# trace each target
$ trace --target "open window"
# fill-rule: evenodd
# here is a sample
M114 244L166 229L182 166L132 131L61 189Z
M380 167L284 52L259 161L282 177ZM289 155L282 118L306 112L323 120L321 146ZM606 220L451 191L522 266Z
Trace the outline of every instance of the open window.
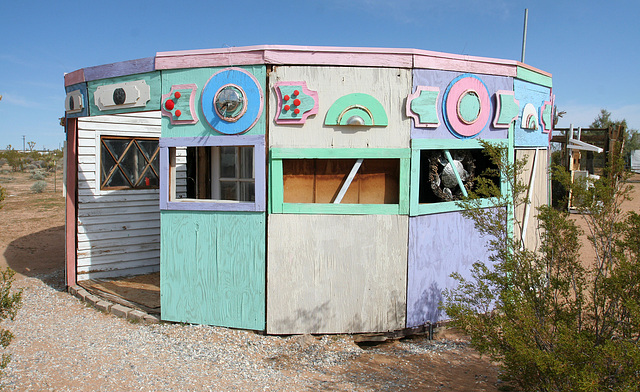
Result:
M149 189L157 189L159 185L159 138L102 136L100 140L100 190Z
M167 191L161 190L161 209L179 209L235 211L257 211L264 210L265 202L265 161L264 140L262 136L236 136L232 137L175 138L161 139L162 163L166 159L166 174L168 181Z
M329 213L352 214L399 214L408 212L407 198L409 167L409 150L393 149L271 149L272 201L272 213Z
M487 169L498 169L485 154L478 140L448 140L414 139L412 146L412 163L413 169L411 181L411 216L460 210L455 201L465 198L470 190L474 189L478 177L483 175ZM500 186L501 192L506 192L505 185L499 178L487 178Z

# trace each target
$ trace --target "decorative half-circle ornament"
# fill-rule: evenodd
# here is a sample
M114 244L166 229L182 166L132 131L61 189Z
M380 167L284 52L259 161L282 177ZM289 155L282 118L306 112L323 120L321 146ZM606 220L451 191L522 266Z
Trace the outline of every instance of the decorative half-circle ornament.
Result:
M538 114L536 109L532 103L527 103L524 108L521 120L521 128L528 130L538 130L539 126L538 121Z
M490 121L491 107L491 101L488 89L482 80L475 76L470 74L463 74L454 79L449 85L446 90L443 97L443 116L446 126L456 137L463 138L471 138L476 136L482 132L488 125Z
M255 125L263 111L263 91L257 79L250 73L240 68L233 67L224 69L216 73L208 80L203 89L201 99L202 112L208 125L215 130L224 134L240 134L248 131Z
M385 110L378 100L370 95L361 93L352 93L344 96L335 101L329 109L325 119L325 125L336 126L334 125L347 126L388 126L388 119Z

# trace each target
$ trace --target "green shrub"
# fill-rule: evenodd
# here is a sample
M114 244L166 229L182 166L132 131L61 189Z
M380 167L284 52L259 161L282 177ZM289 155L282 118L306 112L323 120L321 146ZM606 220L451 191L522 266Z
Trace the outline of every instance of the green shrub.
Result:
M547 206L539 209L538 217L542 243L537 249L525 249L522 242L514 237L512 228L518 229L521 223L511 219L514 209L528 200L523 196L526 186L519 180L524 162L508 163L505 151L486 144L491 159L497 163L513 192L507 195L499 195L489 183L479 186L472 196L493 196L498 208L481 210L478 199L469 199L458 203L468 210L463 213L474 221L479 232L490 236L491 264L474 263L471 279L466 280L458 274L453 275L460 282L457 288L445 292L444 309L454 324L468 333L475 348L501 364L503 379L526 391L562 391L637 390L640 379L640 216L634 213L624 215L620 211L620 204L629 197L621 167L621 160L615 158L606 175L588 188L582 184L572 185L566 172L557 169L555 177L572 189L577 200L583 200L580 210L588 223L587 237L596 254L596 260L583 260L580 251L580 231L566 213Z
M21 305L22 293L22 289L14 292L11 290L14 279L15 272L8 268L0 270L0 321L7 319L13 320L16 316L17 312ZM7 348L13 338L13 334L8 330L0 328L0 345L3 349ZM10 354L2 353L0 360L0 369L5 369L10 360Z
M39 180L41 181L36 181L31 187L31 191L35 193L43 193L47 186L47 182L45 181Z
M4 187L0 186L0 210L3 207L2 202L6 197L6 189Z
M31 175L30 178L36 180L43 180L47 178L48 173L44 172L41 170L34 170Z

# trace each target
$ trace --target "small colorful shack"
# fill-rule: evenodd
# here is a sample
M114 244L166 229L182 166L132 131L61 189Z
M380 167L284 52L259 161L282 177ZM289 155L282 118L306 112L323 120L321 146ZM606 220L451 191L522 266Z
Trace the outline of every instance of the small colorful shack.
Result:
M81 69L65 75L67 151L67 285L81 280L160 272L161 316L163 320L258 330L273 334L382 332L417 327L444 317L438 310L442 290L452 286L451 272L467 274L473 262L487 259L485 240L454 204L489 163L481 151L480 138L504 144L515 158L528 156L531 208L515 213L532 215L533 207L548 203L548 151L553 102L551 75L520 62L406 49L259 46L157 53L155 57ZM534 218L525 218L528 224L521 234L530 245L537 241Z

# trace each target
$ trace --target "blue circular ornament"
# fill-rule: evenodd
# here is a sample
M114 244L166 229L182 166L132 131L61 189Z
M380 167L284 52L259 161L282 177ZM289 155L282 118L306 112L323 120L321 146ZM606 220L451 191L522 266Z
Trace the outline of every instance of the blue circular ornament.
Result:
M201 96L201 108L206 121L212 129L224 134L240 134L246 132L256 124L263 110L263 95L262 90L256 78L248 72L240 68L233 67L224 69L214 74L206 83Z

